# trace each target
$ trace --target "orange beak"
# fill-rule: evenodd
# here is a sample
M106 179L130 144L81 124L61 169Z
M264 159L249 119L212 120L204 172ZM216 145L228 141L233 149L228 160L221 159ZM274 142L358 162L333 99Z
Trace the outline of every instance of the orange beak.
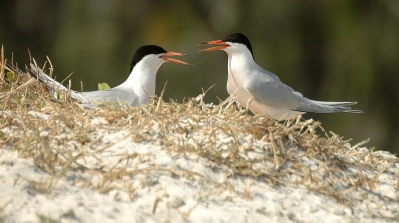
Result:
M176 52L168 52L164 54L158 57L161 58L167 62L171 62L175 63L188 65L192 66L194 66L190 64L179 60L168 58L165 57L168 56L187 56L187 54L180 53Z
M221 40L213 40L215 41L210 41L202 43L200 44L221 45L219 46L207 48L199 51L197 52L209 51L222 50L230 46L230 45L226 43Z

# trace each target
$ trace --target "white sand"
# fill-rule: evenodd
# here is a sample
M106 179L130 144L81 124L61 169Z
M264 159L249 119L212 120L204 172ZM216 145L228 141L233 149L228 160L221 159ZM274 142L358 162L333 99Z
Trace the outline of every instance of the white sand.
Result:
M36 166L31 158L18 158L18 152L5 146L0 149L0 222L40 222L40 218L55 220L62 222L381 222L398 219L399 214L398 189L399 164L395 156L384 152L376 152L380 155L395 161L393 165L386 169L378 177L379 183L375 184L373 190L366 192L367 186L347 191L347 196L356 201L347 205L330 197L308 189L304 184L273 185L269 182L241 175L232 175L224 164L219 165L188 151L185 156L165 149L163 142L157 141L157 128L154 124L153 142L134 142L128 130L108 130L104 120L93 118L91 123L102 125L92 136L92 140L100 140L94 148L85 148L86 157L76 162L89 168L93 171L70 170L65 176L60 177L52 176ZM249 147L253 148L242 153L248 160L263 156L263 149L271 145L244 134L240 139L244 148ZM103 176L95 172L122 167L133 173L107 185ZM303 155L304 151L297 149L297 157L309 163L309 168L313 170L318 163L310 158ZM169 140L180 140L187 136L183 133L170 135ZM378 170L361 170L371 178L378 175ZM353 165L348 167L345 178L360 168ZM231 140L219 132L220 150L223 150L223 140ZM104 193L99 192L100 187L86 186L84 182L89 182L93 185L103 185ZM46 120L46 114L29 113L37 118ZM192 136L207 142L206 133ZM370 154L366 148L352 150L352 152ZM266 162L260 168L274 168ZM78 155L81 148L76 148L73 154ZM13 131L6 127L1 131L6 132ZM209 123L203 123L204 130ZM191 142L187 139L181 142ZM124 159L130 155L131 159Z

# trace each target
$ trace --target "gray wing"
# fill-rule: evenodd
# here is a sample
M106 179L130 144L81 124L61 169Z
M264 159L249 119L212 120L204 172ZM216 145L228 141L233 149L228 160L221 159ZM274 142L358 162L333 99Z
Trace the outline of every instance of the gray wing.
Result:
M261 71L259 72L258 70L257 73L258 71L257 75L262 75L267 76L272 79L276 80L277 82L281 82L280 78L272 72L269 71L264 69L258 65L257 64L258 68L257 69Z
M250 92L254 99L264 105L278 109L286 109L294 111L305 112L325 113L342 112L349 112L358 113L363 112L358 110L352 110L348 106L356 104L356 102L334 102L314 101L302 96L302 94L293 90L292 88L286 85L280 81L270 77L261 73L257 75L252 75L255 77L245 83L244 82L244 87Z
M256 71L256 75L262 77L260 78L267 80L265 81L273 80L284 85L284 87L291 91L292 93L297 95L301 97L303 97L303 95L299 92L293 90L295 89L293 89L287 85L286 85L282 82L278 76L273 73L269 71L264 69L258 65L258 71Z
M255 77L248 81L244 83L243 87L249 91L255 100L266 106L281 109L297 110L298 106L302 103L304 99L300 93L295 93L291 88L280 81L266 76L255 75Z
M111 88L113 89L111 89L98 91L85 92L81 93L86 99L92 102L118 102L125 103L131 106L136 106L140 105L140 101L136 94L133 93L135 92L118 89Z

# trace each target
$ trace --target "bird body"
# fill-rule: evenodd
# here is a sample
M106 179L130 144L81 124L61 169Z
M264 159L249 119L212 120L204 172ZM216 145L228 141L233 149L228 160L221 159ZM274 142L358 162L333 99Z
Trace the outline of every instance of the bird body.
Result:
M155 96L156 73L160 67L165 61L158 59L156 55L148 55L133 67L129 76L126 81L119 85L113 88L106 90L99 91L83 92L82 95L89 100L95 102L99 102L103 101L114 102L122 101L127 104L132 106L136 106L142 104L146 104L150 102L150 96Z
M156 74L161 65L166 62L171 62L183 64L189 64L182 61L169 58L165 56L184 56L185 54L174 52L168 52L159 46L151 45L147 45L139 48L134 55L131 64L130 74L126 81L115 87L107 90L84 92L78 93L80 92L71 91L71 97L78 100L87 108L94 108L97 104L105 102L119 102L131 106L137 106L148 103L151 101L150 97L155 95ZM47 85L47 87L53 91L60 91L65 92L69 90L38 69L36 65L31 64L32 70L38 75L39 79Z
M203 44L214 44L218 46L205 49L200 51L224 50L228 55L228 71L227 90L230 95L234 95L241 106L247 107L255 114L261 114L277 120L283 120L295 118L297 115L309 112L322 113L345 112L361 112L356 110L352 110L347 106L356 104L356 102L327 102L311 100L305 97L300 93L295 91L290 87L282 82L275 74L262 68L254 61L253 56L252 47L247 37L239 33L227 35L224 39L206 42Z

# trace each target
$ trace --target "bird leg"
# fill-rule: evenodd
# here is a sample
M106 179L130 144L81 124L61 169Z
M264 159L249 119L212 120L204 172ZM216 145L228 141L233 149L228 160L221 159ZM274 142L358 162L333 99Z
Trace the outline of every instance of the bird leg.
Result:
M251 96L248 100L247 102L246 109L248 111L250 103L253 101L254 98L251 94Z

